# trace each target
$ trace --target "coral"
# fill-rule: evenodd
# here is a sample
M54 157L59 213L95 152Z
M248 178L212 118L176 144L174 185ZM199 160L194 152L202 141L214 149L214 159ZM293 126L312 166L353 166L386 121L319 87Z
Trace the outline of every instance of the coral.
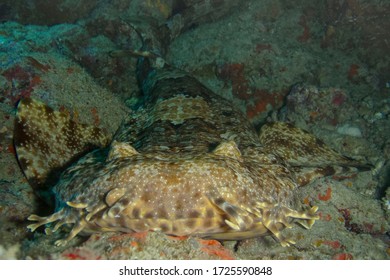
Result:
M304 14L300 18L299 23L303 28L303 33L296 39L300 42L303 43L305 43L311 38L311 34L310 29L308 25L307 20Z
M325 123L334 126L346 119L344 114L345 110L353 110L353 109L347 94L343 90L335 88L319 88L303 85L295 85L287 96L287 102L286 106L288 115L290 114L289 119L297 118L294 114L300 115L300 119L305 120L306 124L317 123ZM338 107L343 106L343 113Z
M233 260L234 258L229 250L222 246L221 243L215 240L198 240L198 242L202 245L201 250L202 251L209 255L218 257L218 259L225 260Z
M339 253L335 254L332 258L334 260L353 260L353 258L352 254L348 253Z
M60 258L62 259L73 260L98 260L102 259L102 256L98 255L100 254L96 252L87 248L72 248L67 250L62 253Z
M356 223L358 222L353 222L353 217L350 210L348 209L338 209L339 212L342 216L344 220L344 225L347 230L358 234L363 233L374 235L381 235L383 234L388 230L382 226L379 227L376 223L374 227L374 224L371 222L363 221Z
M42 83L41 74L47 73L51 69L50 65L41 63L38 60L31 56L26 56L23 60L2 72L2 76L9 82L11 86L6 90L2 98L4 98L4 102L11 105L14 105L22 98L30 97L36 86L40 85Z
M325 214L325 215L321 212L319 212L320 219L324 221L331 221L332 219L331 215L329 214Z
M219 78L226 83L231 82L233 97L243 100L247 103L247 118L252 119L264 113L266 113L273 109L279 108L282 104L282 102L287 91L275 92L270 92L264 89L251 88L250 83L245 74L245 65L242 63L233 63L229 64L224 64L219 68L217 73ZM259 45L259 52L265 49L270 50L273 48L269 45Z
M334 249L338 249L342 247L342 246L339 241L335 240L335 241L328 240L324 240L323 243L324 244L329 246Z
M357 64L351 64L348 71L348 75L347 75L349 80L353 82L357 81L356 80L356 76L357 77L359 73L359 68L361 67Z
M346 101L347 97L345 94L346 93L340 92L336 92L333 97L332 100L332 104L336 106L340 106Z
M245 68L244 64L240 63L233 63L229 64L224 64L218 68L218 77L226 83L230 82L232 87L232 92L235 97L242 99L246 99L250 97L248 81L245 76L244 70Z
M320 200L327 201L331 199L332 189L329 187L328 187L325 195L319 194L318 195L318 199Z
M280 107L282 104L285 94L282 92L273 92L271 93L265 90L259 89L257 89L253 94L253 102L256 104L253 106L248 106L247 111L247 116L250 120L258 116L263 113L266 113L270 111Z

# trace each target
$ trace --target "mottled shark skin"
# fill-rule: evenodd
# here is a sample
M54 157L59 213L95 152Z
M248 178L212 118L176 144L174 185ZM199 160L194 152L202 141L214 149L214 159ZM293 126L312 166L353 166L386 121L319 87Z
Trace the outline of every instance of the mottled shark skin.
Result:
M177 236L196 236L221 240L237 240L267 235L271 235L285 247L295 242L292 238L286 238L282 232L298 223L307 228L311 227L318 218L316 206L309 207L300 203L296 198L296 189L318 177L330 175L356 167L365 167L365 165L336 153L310 134L285 123L272 123L264 125L259 134L241 112L234 108L231 102L215 94L190 75L163 63L157 64L145 53L146 58L140 58L138 75L144 96L144 102L121 126L109 145L86 154L63 172L52 190L56 201L55 213L46 217L31 215L28 220L35 222L27 227L32 231L45 224L55 224L45 229L47 233L58 230L65 224L72 229L67 237L57 241L55 245L63 245L80 233L112 231L125 232L158 231ZM42 145L34 145L35 141L53 141L62 144L55 146L59 157L80 149L74 141L68 142L62 139L72 139L73 130L56 130L48 137L40 132L48 130L48 124L58 122L58 115L38 101L29 99L19 104L15 130L15 145L21 166L30 182L38 175L40 181L44 182L44 175L50 173L50 161L43 172L40 163L51 156L46 153L36 153ZM50 122L40 122L36 115L44 111ZM33 130L28 122L35 118ZM105 144L105 138L101 136L100 144ZM23 142L18 136L23 135ZM62 119L65 123L71 121Z
M17 150L17 156L19 164L30 184L38 193L42 197L47 198L49 190L59 173L76 159L88 152L98 147L104 147L108 145L110 140L104 131L96 127L89 126L73 121L69 115L63 112L55 111L43 103L29 98L19 101L17 115L14 128L14 144Z

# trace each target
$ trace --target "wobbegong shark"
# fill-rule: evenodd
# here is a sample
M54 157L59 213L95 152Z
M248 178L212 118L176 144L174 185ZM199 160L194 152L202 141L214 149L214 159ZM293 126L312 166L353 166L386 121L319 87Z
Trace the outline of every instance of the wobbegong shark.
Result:
M132 53L138 56L137 76L143 95L142 105L131 113L111 139L99 128L74 122L69 116L54 110L38 100L27 98L21 100L18 106L14 132L14 143L19 163L27 179L36 190L55 201L55 212L48 216L30 215L28 220L34 222L27 227L32 231L47 224L46 233L68 228L70 232L62 239L56 241L56 245L64 245L77 235L108 231L127 232L159 231L172 236L195 236L220 240L238 240L270 235L284 246L294 245L295 239L284 236L283 231L298 224L309 229L319 218L316 205L309 206L300 202L296 194L297 189L320 177L343 173L352 170L366 170L369 165L337 153L311 134L290 124L281 122L265 123L258 132L245 116L228 100L213 92L189 74L168 64L159 56L144 49Z

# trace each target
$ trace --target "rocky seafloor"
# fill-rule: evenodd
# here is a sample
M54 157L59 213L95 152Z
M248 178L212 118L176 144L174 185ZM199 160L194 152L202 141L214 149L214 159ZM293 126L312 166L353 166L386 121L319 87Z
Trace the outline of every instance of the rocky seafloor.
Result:
M0 207L0 259L390 259L390 63L388 39L390 27L390 5L383 1L356 0L352 1L285 1L281 0L213 1L201 0L167 1L89 1L81 6L74 1L33 1L27 6L21 1L5 1L0 6ZM23 97L37 98L54 108L70 115L74 120L102 127L113 134L125 116L130 113L140 94L135 75L135 58L109 56L110 52L120 49L137 49L140 45L132 26L147 26L152 23L159 28L165 48L165 58L170 64L187 71L217 93L231 100L257 127L269 120L287 121L314 134L340 153L373 164L372 170L351 175L322 178L298 190L302 203L319 206L320 218L309 231L298 226L287 230L298 242L287 249L270 237L255 238L238 242L223 242L193 238L172 238L156 232L140 234L103 233L77 237L64 247L55 247L54 243L64 232L45 235L42 229L32 233L27 230L29 214L41 212L44 206L35 194L19 169L12 141L15 104Z

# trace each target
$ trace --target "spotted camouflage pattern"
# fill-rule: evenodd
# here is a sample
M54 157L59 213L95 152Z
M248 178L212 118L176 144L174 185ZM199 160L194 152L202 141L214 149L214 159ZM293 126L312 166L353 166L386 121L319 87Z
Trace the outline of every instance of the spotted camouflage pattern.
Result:
M318 218L316 206L309 207L300 203L295 194L297 187L304 185L318 177L327 176L365 165L340 155L329 148L322 142L307 132L285 123L272 123L264 125L259 134L248 120L227 100L214 93L188 74L164 63L153 67L146 55L140 61L140 70L138 74L144 96L143 104L126 119L109 144L100 130L83 126L79 128L69 120L40 102L32 99L23 100L19 105L15 129L15 144L20 164L27 178L43 186L52 168L58 169L63 165L68 165L52 189L56 202L55 214L45 217L30 215L29 220L35 222L27 227L33 231L44 224L54 224L46 229L47 234L69 225L71 230L65 238L57 241L55 245L63 245L80 233L111 231L127 232L160 231L169 235L182 236L189 235L222 240L236 240L266 235L271 235L284 246L295 243L294 239L285 237L282 233L284 228L291 227L298 223L309 229ZM74 159L91 144L102 147Z

